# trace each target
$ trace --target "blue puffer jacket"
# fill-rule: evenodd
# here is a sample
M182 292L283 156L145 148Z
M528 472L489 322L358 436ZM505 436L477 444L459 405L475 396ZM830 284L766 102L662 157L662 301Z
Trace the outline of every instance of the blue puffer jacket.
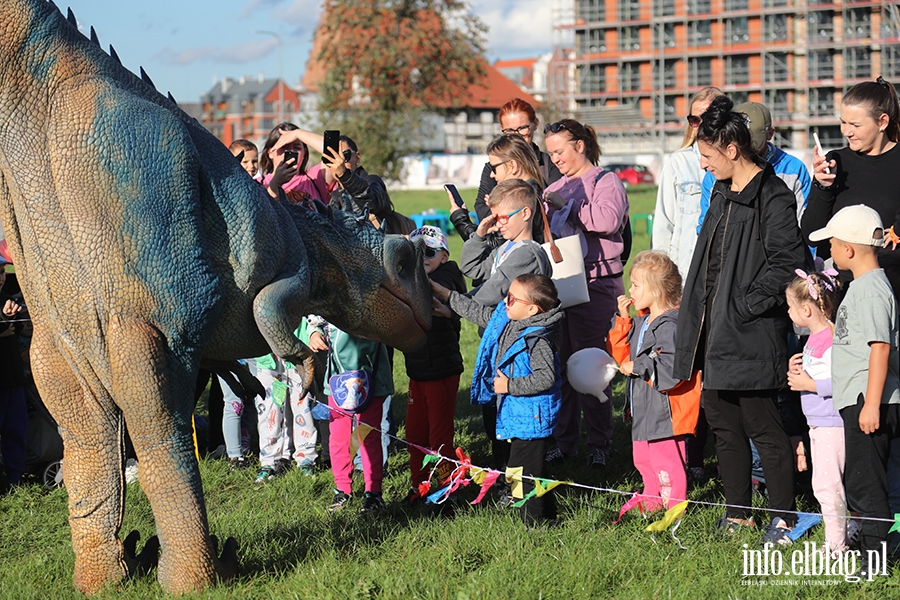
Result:
M562 310L554 309L523 321L510 322L505 307L502 303L495 310L486 327L476 360L471 391L472 404L489 404L497 398L498 409L496 434L498 439L538 439L551 436L558 416L561 402L561 381L559 360L555 342L559 321L565 316ZM532 395L494 394L493 383L495 374L498 369L510 379L526 377L532 374L531 354L537 344L549 344L554 356L554 381L549 389L539 390ZM507 340L514 332L506 327L519 328L510 344ZM498 360L501 342L507 344Z

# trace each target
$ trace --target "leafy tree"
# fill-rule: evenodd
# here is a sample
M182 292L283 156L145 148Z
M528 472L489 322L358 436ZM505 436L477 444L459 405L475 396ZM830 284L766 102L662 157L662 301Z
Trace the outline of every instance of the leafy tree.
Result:
M422 115L430 107L460 106L471 84L481 82L485 76L483 52L485 27L462 0L325 0L323 16L317 33L318 59L326 71L320 87L320 108L324 123L353 137L363 152L367 169L387 177L398 178L401 157L414 149L421 133Z

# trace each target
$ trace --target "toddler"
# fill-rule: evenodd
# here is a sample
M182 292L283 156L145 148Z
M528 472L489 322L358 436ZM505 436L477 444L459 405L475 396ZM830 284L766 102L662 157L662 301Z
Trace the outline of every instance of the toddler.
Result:
M635 257L630 274L630 299L623 294L617 298L618 312L607 342L610 353L620 364L620 371L627 376L625 419L632 419L633 461L642 477L644 485L642 504L647 512L671 507L687 498L687 480L685 466L685 436L695 432L700 408L700 389L698 375L683 384L672 375L678 312L682 289L682 280L676 264L662 251L643 251ZM633 320L629 312L632 305L639 313Z
M241 160L241 165L251 177L255 177L258 170L258 150L255 144L245 139L238 139L231 143L229 149L236 158L243 151L243 156Z
M478 404L497 401L496 439L510 445L507 472L540 478L545 477L545 453L558 416L561 399L561 380L558 353L560 322L564 316L553 281L545 275L525 274L517 277L510 283L504 305L493 309L455 291L450 293L450 307L461 316L485 328L478 351L471 390L472 402ZM527 526L556 519L556 506L551 492L539 497L530 498L520 509L520 515ZM523 478L520 494L517 486L513 487L513 497L520 498L527 496L535 486L532 480Z
M798 268L797 276L789 285L786 291L789 317L798 328L808 328L810 333L802 353L792 356L789 363L788 384L792 390L800 391L802 408L808 424L813 468L812 479L813 491L824 515L825 539L829 554L834 555L848 548L846 512L846 502L843 485L845 454L843 423L840 413L835 409L831 395L831 366L833 326L831 318L836 308L838 282L834 271L807 274ZM807 470L805 456L798 454L797 471Z

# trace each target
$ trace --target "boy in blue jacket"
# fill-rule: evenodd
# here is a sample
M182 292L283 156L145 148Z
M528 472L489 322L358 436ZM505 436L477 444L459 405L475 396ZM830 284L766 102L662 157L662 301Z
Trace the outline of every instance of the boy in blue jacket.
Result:
M473 403L486 404L496 397L497 407L496 437L511 444L507 471L527 477L545 478L545 453L557 419L561 400L561 380L558 353L560 322L564 315L560 308L556 287L548 276L536 274L523 274L512 281L503 304L494 308L485 306L455 291L449 294L450 305L454 312L485 328L477 355L471 392ZM519 511L527 526L556 518L556 507L551 493L528 500ZM533 479L523 479L520 494L514 489L514 496L521 499L535 487Z

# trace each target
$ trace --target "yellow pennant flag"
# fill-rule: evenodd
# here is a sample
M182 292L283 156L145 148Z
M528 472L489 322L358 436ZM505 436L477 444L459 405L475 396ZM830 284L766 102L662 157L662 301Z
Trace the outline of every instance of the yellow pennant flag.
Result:
M681 518L689 503L690 502L686 500L667 510L663 518L649 525L645 530L649 532L656 531L665 531L677 520Z
M511 485L511 494L513 498L521 499L524 498L524 492L522 480L523 467L508 467L505 474L507 482Z
M350 456L355 456L363 442L371 431L373 430L373 427L364 423L358 423L350 439Z
M486 476L487 472L482 469L470 468L469 473L473 482L478 485L482 485Z
M544 495L556 487L564 483L563 481L537 479L535 482L535 486L536 496L540 497Z

